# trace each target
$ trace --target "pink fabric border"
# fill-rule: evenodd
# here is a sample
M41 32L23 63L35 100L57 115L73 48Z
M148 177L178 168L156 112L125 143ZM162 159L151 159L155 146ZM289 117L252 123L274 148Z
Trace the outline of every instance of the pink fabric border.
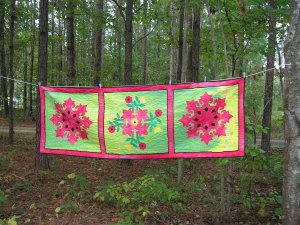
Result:
M236 78L238 79L198 83L177 84L169 85L162 85L130 86L119 87L97 88L62 88L39 86L40 96L41 121L40 138L40 153L57 154L100 158L123 159L149 159L172 158L193 158L210 157L214 158L219 157L233 157L244 156L245 135L244 112L244 86L245 78ZM239 147L235 150L220 152L210 152L188 153L178 153L174 152L174 141L173 118L173 91L179 89L188 89L206 87L231 86L234 85L239 85L239 100L238 104L239 112ZM99 126L104 123L104 93L109 92L124 92L147 91L152 91L155 90L167 90L168 118L168 140L169 146L168 153L152 154L136 154L126 155L106 154L105 147L103 125ZM45 91L55 92L74 93L98 93L99 99L99 113L98 122L99 128L98 132L101 151L96 153L67 150L49 149L45 148Z

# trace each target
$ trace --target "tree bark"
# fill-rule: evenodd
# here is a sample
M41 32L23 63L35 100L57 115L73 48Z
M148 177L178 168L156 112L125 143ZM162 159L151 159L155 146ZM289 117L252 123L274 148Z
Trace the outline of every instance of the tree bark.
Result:
M132 42L133 34L132 30L133 10L133 0L128 0L126 1L125 20L125 66L124 77L124 81L126 85L132 84Z
M291 64L291 66L287 66L285 80L285 103L284 107L285 121L286 147L284 151L284 168L283 191L283 225L296 225L300 224L300 145L300 44L300 0L293 0L290 7L291 11L289 33L285 45L285 56L286 64Z
M143 23L143 29L142 33L143 37L142 44L142 84L146 84L147 82L147 28L145 20ZM148 6L147 4L147 0L144 0L143 5L143 15L145 18L146 20L147 16L147 10Z
M212 73L213 79L218 79L218 69L217 52L217 47L215 31L213 17L212 19L212 14L210 8L209 2L206 0L205 2L207 10L208 15L209 17L209 21L211 28L211 41L213 53L213 58Z
M170 59L169 72L169 76L171 81L175 78L176 80L177 68L177 49L176 45L172 42L170 48ZM175 15L175 5L173 0L171 0L170 7L170 36L173 38L175 36L176 30L175 26L176 22Z
M75 85L76 72L75 67L75 44L74 25L74 17L75 5L74 1L70 0L68 0L67 3L67 13L66 20L67 40L67 84L70 85Z
M180 0L180 8L179 15L180 13L179 22L179 30L178 47L178 60L177 77L177 81L181 81L182 68L183 52L183 32L184 14L185 4L185 0Z
M58 83L59 85L63 85L63 45L62 26L62 20L63 16L62 9L62 4L61 0L59 0L58 3L58 10L59 8L58 17Z
M182 83L187 82L187 79L189 71L189 67L191 67L191 46L189 34L189 30L193 29L192 28L192 16L190 13L189 4L190 0L185 0L184 17L184 28L183 43L182 62L182 68L181 81Z
M27 106L27 99L28 95L27 90L27 85L25 82L23 85L23 108L24 116L26 116ZM26 83L27 81L27 70L28 66L27 53L27 47L24 48L25 53L24 51L24 56L23 73L23 79Z
M33 6L34 10L33 15L31 19L31 23L32 35L31 43L30 58L31 56L30 63L30 73L29 82L32 83L33 83L34 64L34 60L35 44L35 23L36 15L35 17L36 0L33 0ZM32 117L33 115L32 110L33 112L32 106L33 108L33 89L32 85L29 85L29 101L27 113L28 117Z
M200 10L199 6L195 6L193 10L194 17L193 22L193 28L192 47L191 52L192 58L192 67L191 76L192 74L191 81L194 82L198 82L199 80L199 68L200 62L199 58L200 42L200 19L201 15L200 14Z
M55 48L54 37L55 26L54 17L54 4L52 5L51 16L51 69L50 84L53 85L54 85L55 79L56 81L55 76L54 68L55 70L54 61Z
M10 52L9 57L9 73L10 77L9 86L9 98L10 96L9 103L9 144L13 144L14 140L14 105L13 101L14 93L14 47L14 31L16 12L16 5L15 7L16 0L11 0L11 6L10 4L11 9L10 22L10 28L9 47Z
M273 90L274 70L271 68L274 68L275 54L276 30L276 22L274 12L275 14L274 10L276 10L276 4L275 0L269 0L269 4L272 10L269 17L269 31L268 44L267 67L266 78L265 82L264 105L262 124L263 128L269 128L265 131L267 132L262 132L262 134L261 147L264 151L269 152L271 147L270 140L271 126L272 106Z
M42 84L40 85L45 85L47 81L47 67L48 53L47 49L48 43L48 0L40 0L40 4L39 27L39 41L38 64L38 81ZM35 165L36 169L41 170L48 170L49 168L49 164L47 154L43 154L39 152L40 142L40 107L39 103L40 97L38 92L37 99L37 109L36 132L37 142L36 152Z
M94 83L93 81L94 86L98 86L100 82L101 78L101 70L103 54L102 49L102 44L103 46L102 40L103 24L103 10L104 4L103 0L99 0L97 4L98 13L99 13L96 24L97 24L96 31L96 35L95 39L96 45L95 43L96 49L95 53L94 72L95 72L94 79Z
M225 65L226 77L230 78L231 76L231 74L229 73L227 52L227 46L226 37L225 37L223 25L221 11L220 0L218 2L218 10L220 26L221 33L223 45L224 55L224 61Z
M7 90L7 81L6 77L7 77L6 71L5 54L5 38L4 34L5 16L5 0L0 0L0 57L1 77L2 75L1 82L1 87L2 95L4 103L4 108L5 116L8 117L9 113L8 97Z

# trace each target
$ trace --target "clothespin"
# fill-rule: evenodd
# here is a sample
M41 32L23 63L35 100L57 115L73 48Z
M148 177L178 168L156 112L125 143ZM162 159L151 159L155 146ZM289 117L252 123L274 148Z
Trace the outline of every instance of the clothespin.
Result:
M98 86L100 87L98 88L102 88L102 86L101 81Z
M39 86L41 86L41 82L39 80L38 85Z
M173 84L172 83L172 78L170 77L169 81L169 85Z
M207 79L207 78L205 75L204 80L205 83Z

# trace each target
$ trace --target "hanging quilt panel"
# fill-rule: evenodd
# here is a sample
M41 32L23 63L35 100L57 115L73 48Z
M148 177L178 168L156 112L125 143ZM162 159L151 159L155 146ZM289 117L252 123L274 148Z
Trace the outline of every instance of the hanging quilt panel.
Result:
M164 85L131 86L100 88L66 88L39 86L40 96L41 121L40 134L40 153L59 154L103 158L136 159L173 158L218 157L232 157L244 155L244 78L212 82Z

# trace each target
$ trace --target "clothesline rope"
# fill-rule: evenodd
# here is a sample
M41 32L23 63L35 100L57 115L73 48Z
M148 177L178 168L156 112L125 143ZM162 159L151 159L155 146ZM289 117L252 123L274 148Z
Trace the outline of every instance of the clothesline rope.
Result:
M17 82L22 83L28 84L33 86L38 87L39 85L32 83L24 81L19 79L15 79L2 76L0 76L2 78L9 80L13 80ZM266 70L263 70L259 72L253 73L245 76L245 78L255 76L262 73L276 69L278 67L274 67ZM58 87L91 87L89 86L55 86ZM237 78L235 77L231 78L215 80L210 80L213 81L229 80ZM292 65L290 64L282 64L284 65L279 65L279 67L288 66ZM190 83L192 82L188 82L186 83ZM136 85L131 85L134 86ZM205 81L206 83L206 80Z

